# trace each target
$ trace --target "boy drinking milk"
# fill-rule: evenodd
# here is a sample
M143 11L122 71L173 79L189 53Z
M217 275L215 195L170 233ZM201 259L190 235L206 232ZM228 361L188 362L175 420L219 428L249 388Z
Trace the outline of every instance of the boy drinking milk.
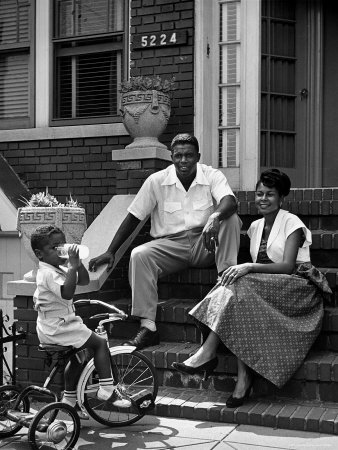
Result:
M38 227L31 237L31 247L39 260L39 264L36 281L37 287L33 297L34 307L38 311L37 326L37 333L40 343L65 346L70 346L80 349L91 349L94 354L94 364L99 376L99 382L100 386L96 396L101 400L110 400L116 407L127 408L131 406L131 401L123 397L114 384L109 361L110 355L106 340L91 331L75 313L73 302L76 285L87 285L89 281L89 274L79 258L79 251L76 244L71 245L68 251L68 262L66 267L65 260L58 255L57 248L65 244L65 236L61 229L51 225ZM65 369L65 390L61 401L72 406L76 407L76 387L82 366L74 355Z

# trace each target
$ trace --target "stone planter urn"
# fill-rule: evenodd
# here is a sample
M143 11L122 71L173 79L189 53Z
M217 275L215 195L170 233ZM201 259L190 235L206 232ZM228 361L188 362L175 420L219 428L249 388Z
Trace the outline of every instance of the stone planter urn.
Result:
M137 90L121 94L121 106L120 108L124 124L131 137L134 139L132 143L126 146L126 149L130 149L154 147L168 149L165 145L159 142L158 137L162 134L166 127L170 116L171 106L171 99L170 94L156 90L151 90L141 91Z
M47 225L53 225L61 229L65 233L66 242L80 244L84 233L86 229L86 217L84 208L78 207L34 207L26 206L18 209L17 218L17 228L22 239L26 250L28 254L33 261L35 267L29 272L24 275L24 281L35 281L39 261L32 250L30 242L31 235L38 226Z

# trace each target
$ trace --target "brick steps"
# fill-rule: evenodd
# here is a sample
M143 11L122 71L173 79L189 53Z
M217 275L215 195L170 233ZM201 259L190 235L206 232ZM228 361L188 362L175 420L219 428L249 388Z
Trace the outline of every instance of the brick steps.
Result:
M157 369L160 386L172 388L187 389L197 389L201 391L207 390L210 394L216 392L225 392L230 393L234 390L237 370L236 358L232 353L223 351L218 352L219 363L215 371L215 375L210 376L208 380L204 381L202 375L193 375L183 374L171 368L173 362L183 362L198 349L199 343L183 342L169 342L163 341L158 345L144 349L143 353L149 358ZM337 402L338 409L338 352L318 351L311 351L302 365L285 386L281 389L276 388L273 384L256 374L253 390L256 393L272 396L276 398L291 397L299 399ZM121 339L113 339L110 344L117 345L121 343Z
M195 299L195 303L204 297L215 284L217 279L217 274L216 267L202 269L196 268L191 268L180 273L170 275L160 280L158 285L159 295L160 299L169 299L169 297ZM329 257L323 250L311 250L311 256L316 255L312 260L317 259L317 263L313 262L316 267L325 274L329 284L333 292L332 302L329 306L333 306L338 305L338 266L338 249L337 256L333 256L333 250L328 250ZM245 250L241 246L239 260L242 261ZM249 259L245 258L246 262Z
M159 281L158 286L160 301L158 306L156 319L162 340L160 345L144 349L144 353L151 359L157 369L160 387L154 414L172 417L216 421L227 423L248 424L338 434L338 234L337 229L338 207L338 188L292 190L282 207L299 216L313 233L313 243L311 247L311 257L313 264L326 274L330 286L334 293L332 302L326 305L322 330L320 335L301 367L281 390L259 376L255 379L252 398L240 408L234 410L226 407L225 402L234 388L236 380L237 365L235 356L220 347L218 354L219 362L215 375L204 381L200 375L191 376L177 372L170 367L174 361L184 362L198 348L201 338L200 333L188 315L189 310L204 297L215 284L217 277L216 268L196 269L192 268L166 277ZM239 201L238 212L243 222L238 262L250 261L249 240L246 231L252 222L259 218L254 202L255 192L242 191L235 193ZM114 325L111 335L118 339L132 337L138 328L138 322L130 321ZM130 314L130 299L116 301L116 304Z
M160 301L157 310L157 315L156 319L161 336L164 336L167 341L178 342L191 342L193 343L200 342L200 333L188 313L197 302L196 300L186 299L169 298ZM317 350L321 350L338 351L338 308L331 306L325 306L323 325L321 333L313 347ZM127 322L119 323L115 323L113 335L122 338L129 338L134 335L138 328L138 322L130 320ZM114 302L115 305L129 314L131 313L131 303L129 299L121 299ZM173 283L173 290L175 285Z
M319 402L297 401L293 398L275 399L271 397L258 397L254 395L241 407L234 409L227 408L225 402L229 394L222 392L201 391L193 389L185 389L183 393L181 389L171 388L160 388L156 402L156 406L152 414L160 416L227 423L245 424L278 428L334 434L338 434L338 406L331 403Z

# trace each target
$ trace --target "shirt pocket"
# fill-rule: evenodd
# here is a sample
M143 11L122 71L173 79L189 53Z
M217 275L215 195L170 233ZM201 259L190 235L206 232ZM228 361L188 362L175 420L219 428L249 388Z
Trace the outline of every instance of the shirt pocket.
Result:
M170 202L166 201L163 205L164 213L164 217L165 223L172 224L176 224L178 221L182 211L182 206L181 202Z
M213 207L213 204L212 199L209 199L205 200L193 201L193 209L199 211L203 211L212 207Z
M193 203L193 213L195 218L198 222L200 226L204 226L206 223L209 217L214 210L214 206L211 197L210 199L206 199L195 201Z

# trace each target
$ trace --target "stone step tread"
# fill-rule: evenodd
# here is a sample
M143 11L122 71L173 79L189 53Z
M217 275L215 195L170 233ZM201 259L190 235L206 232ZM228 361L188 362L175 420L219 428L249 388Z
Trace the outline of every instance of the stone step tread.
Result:
M292 378L298 380L326 382L338 382L338 352L324 351L310 351L304 362ZM152 362L157 369L172 370L172 362L184 362L188 357L196 352L200 345L199 343L180 342L161 342L160 344L143 349L142 351ZM219 362L215 372L220 375L225 373L232 375L237 374L237 367L236 358L231 352L223 353L218 353ZM114 339L109 341L115 346L120 344L119 340Z
M293 398L276 399L269 397L258 397L254 395L241 407L233 409L227 408L225 403L230 393L202 391L201 390L169 388L160 388L156 401L156 406L152 414L161 416L187 419L252 425L295 430L308 431L332 434L338 434L338 406L332 403L308 401L298 401Z
M193 325L194 323L193 319L189 316L189 312L198 301L191 299L170 298L166 300L160 300L157 309L157 316L156 320L159 322L172 322L178 324L189 324ZM338 307L325 306L324 310L323 331L332 332L338 332ZM131 314L131 300L127 298L115 300L114 304L118 307L124 310L127 314Z
M195 284L193 285L199 284L208 285L211 287L216 283L217 277L217 272L216 267L211 267L209 268L190 268L181 272L172 274L165 277L160 280L160 284L170 283ZM331 288L335 289L338 284L338 267L317 267L320 271L326 275Z

